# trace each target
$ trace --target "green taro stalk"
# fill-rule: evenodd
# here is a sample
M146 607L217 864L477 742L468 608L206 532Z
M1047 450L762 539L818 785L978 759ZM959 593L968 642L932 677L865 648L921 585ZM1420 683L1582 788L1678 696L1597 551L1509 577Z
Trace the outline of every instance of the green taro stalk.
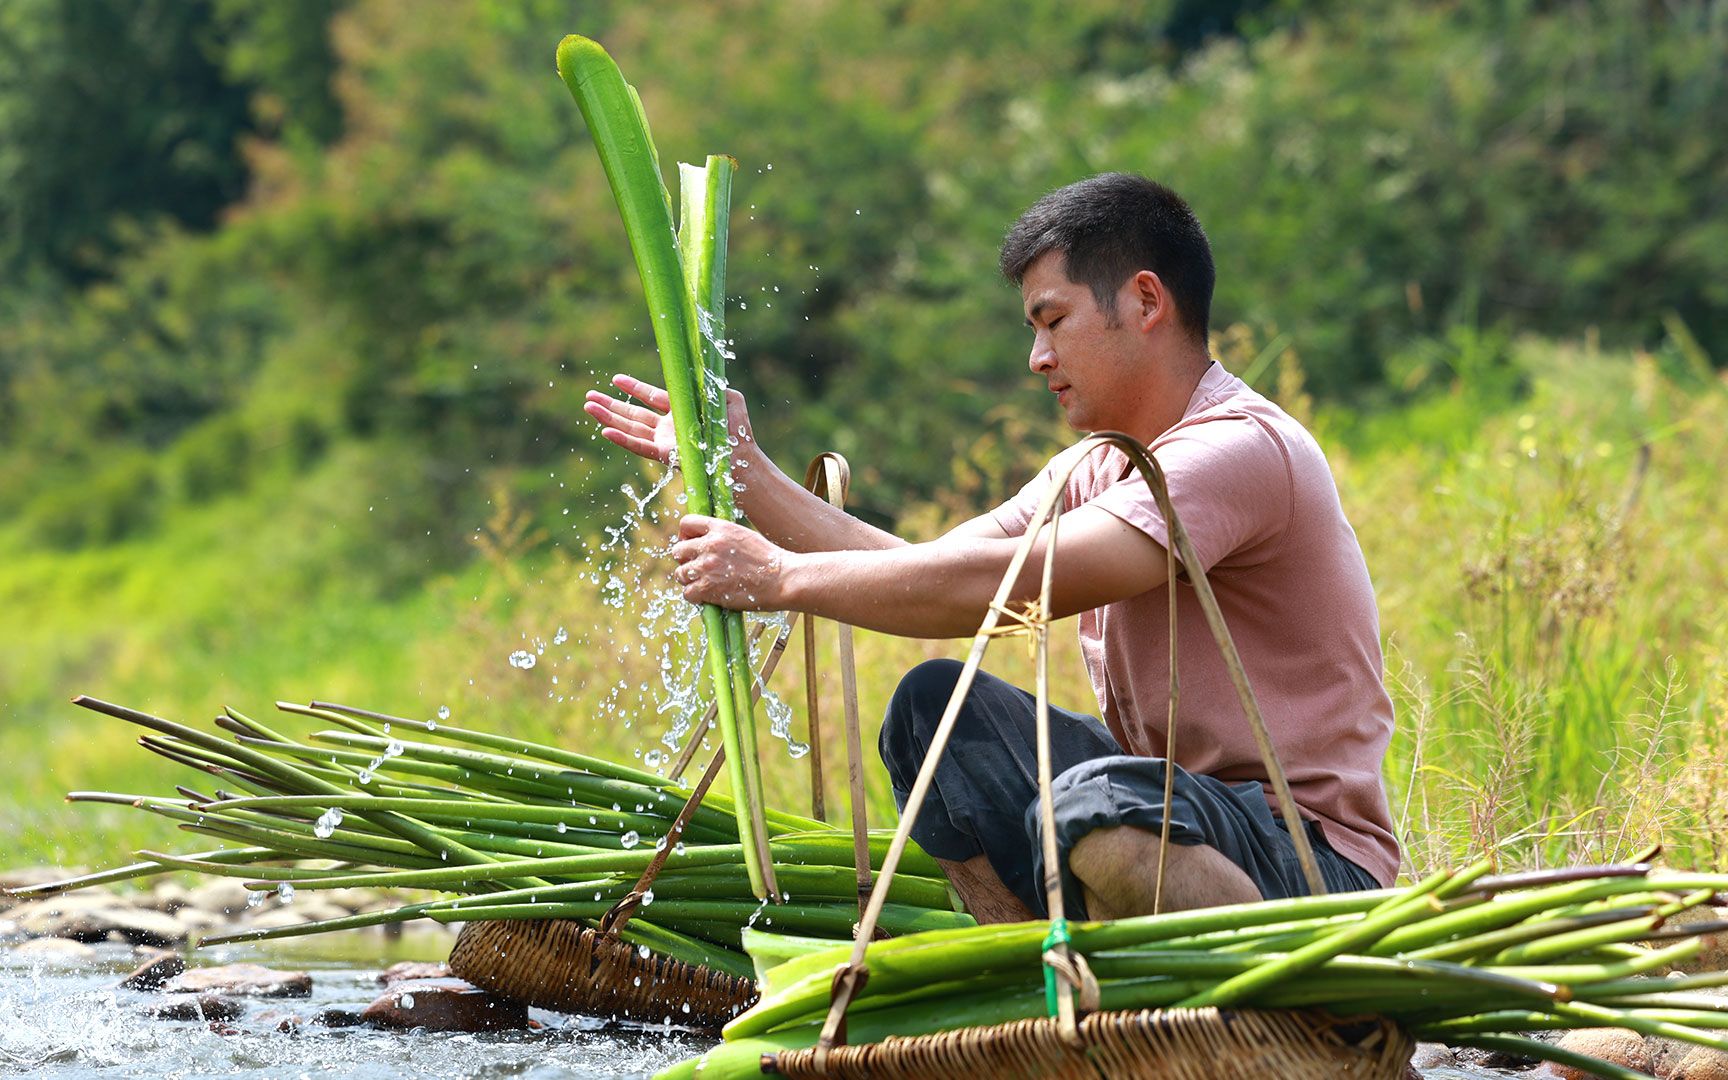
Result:
M572 34L559 43L557 68L585 118L621 214L644 289L670 403L689 508L693 513L731 518L733 507L719 331L703 334L703 315L718 329L724 296L724 253L731 173L730 159L710 158L699 192L686 185L685 207L700 211L686 222L683 259L673 227L671 206L640 100L603 47L591 40ZM702 609L710 673L735 804L738 831L753 891L758 898L778 897L766 849L760 774L756 755L747 644L741 614L705 604ZM711 392L718 404L704 409Z
M1650 1079L1521 1035L1531 1030L1613 1026L1728 1051L1728 1001L1694 992L1728 983L1728 972L1665 977L1656 973L1701 953L1699 934L1718 933L1728 922L1701 922L1664 930L1663 921L1728 892L1728 874L1674 873L1652 879L1645 865L1595 867L1490 877L1485 861L1455 872L1442 871L1404 890L1337 894L1071 925L1074 948L1089 959L1104 1011L1210 1005L1232 1008L1317 1008L1342 1016L1373 1012L1397 1022L1419 1039L1508 1048L1608 1076ZM933 930L868 945L869 975L848 1008L846 1038L854 1045L1048 1015L1040 982L1048 922ZM750 931L740 939L760 965L761 1000L724 1027L725 1043L703 1056L665 1070L656 1080L679 1080L699 1074L707 1080L743 1080L766 1072L763 1054L816 1044L827 1015L836 972L850 962L852 948Z

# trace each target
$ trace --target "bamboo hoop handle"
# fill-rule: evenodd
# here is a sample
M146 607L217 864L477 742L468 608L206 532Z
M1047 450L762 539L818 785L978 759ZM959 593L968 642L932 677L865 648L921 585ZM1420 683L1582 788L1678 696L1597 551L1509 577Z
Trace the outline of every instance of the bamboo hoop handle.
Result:
M723 746L716 754L670 828L655 855L631 889L609 910L599 919L598 928L604 934L617 935L636 912L680 840L686 826L720 772L725 760L725 752Z
M1311 893L1322 896L1326 890L1293 798L1243 666L1197 554L1173 507L1162 468L1144 445L1126 433L1106 431L1089 435L1065 472L1051 481L1009 564L981 624L913 786L859 928L851 958L836 972L831 1004L817 1047L821 1058L844 1038L844 1013L859 985L868 977L867 950L893 878L964 701L971 688L984 655L1004 613L1030 623L1007 607L1009 597L1043 528L1056 512L1075 467L1090 453L1106 444L1119 446L1146 481L1164 517L1170 541L1166 549L1188 569L1190 580L1244 709ZM1168 585L1173 593L1178 583L1173 574ZM1040 711L1047 709L1047 700L1041 692Z
M868 846L868 816L863 781L863 761L853 631L849 624L836 622L842 683L848 776L859 909L862 919L873 885ZM835 507L843 510L849 490L851 473L847 460L837 452L825 452L812 460L806 471L805 486ZM824 789L819 756L818 697L815 676L815 647L814 618L805 623L805 668L811 730L813 801ZM815 816L826 819L819 809Z

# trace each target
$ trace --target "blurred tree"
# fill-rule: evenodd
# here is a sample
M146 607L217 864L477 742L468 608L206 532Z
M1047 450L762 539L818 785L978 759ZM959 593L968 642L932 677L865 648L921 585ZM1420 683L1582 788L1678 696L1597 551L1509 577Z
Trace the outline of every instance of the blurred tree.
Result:
M214 0L216 20L226 38L220 55L224 72L252 95L253 116L265 129L291 141L305 140L320 146L333 142L342 132L342 114L333 83L338 62L330 35L330 21L346 0Z
M210 0L11 0L0 7L0 281L16 280L35 267L80 283L100 276L122 241L125 222L165 217L198 229L213 226L219 210L241 194L246 176L236 143L249 124L247 90L225 77L218 50L218 22Z

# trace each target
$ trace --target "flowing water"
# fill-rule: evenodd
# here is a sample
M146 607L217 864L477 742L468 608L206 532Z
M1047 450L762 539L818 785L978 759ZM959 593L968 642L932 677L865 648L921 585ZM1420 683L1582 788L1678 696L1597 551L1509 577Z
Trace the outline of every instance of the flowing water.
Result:
M632 1025L538 1011L530 1015L545 1026L534 1031L472 1034L385 1031L366 1027L330 1028L308 1023L278 1031L286 1017L310 1018L328 1007L358 1011L381 994L375 978L383 967L399 958L440 959L451 941L447 934L417 941L413 934L385 951L378 935L353 933L311 937L300 943L222 947L197 952L197 964L250 962L311 973L313 996L299 999L250 999L244 1016L224 1024L157 1020L146 1014L148 1006L182 996L115 989L117 983L138 961L131 946L96 945L97 958L68 966L27 959L0 946L0 1076L173 1080L229 1078L472 1078L526 1077L535 1080L589 1080L645 1076L713 1046L715 1039L678 1028Z

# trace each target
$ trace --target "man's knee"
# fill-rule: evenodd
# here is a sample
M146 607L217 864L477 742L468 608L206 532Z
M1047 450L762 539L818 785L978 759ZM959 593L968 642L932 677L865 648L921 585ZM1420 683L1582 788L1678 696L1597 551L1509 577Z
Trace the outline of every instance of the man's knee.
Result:
M958 681L963 665L951 659L934 659L919 664L903 676L888 705L879 738L879 752L892 777L908 781L916 774L947 703Z

